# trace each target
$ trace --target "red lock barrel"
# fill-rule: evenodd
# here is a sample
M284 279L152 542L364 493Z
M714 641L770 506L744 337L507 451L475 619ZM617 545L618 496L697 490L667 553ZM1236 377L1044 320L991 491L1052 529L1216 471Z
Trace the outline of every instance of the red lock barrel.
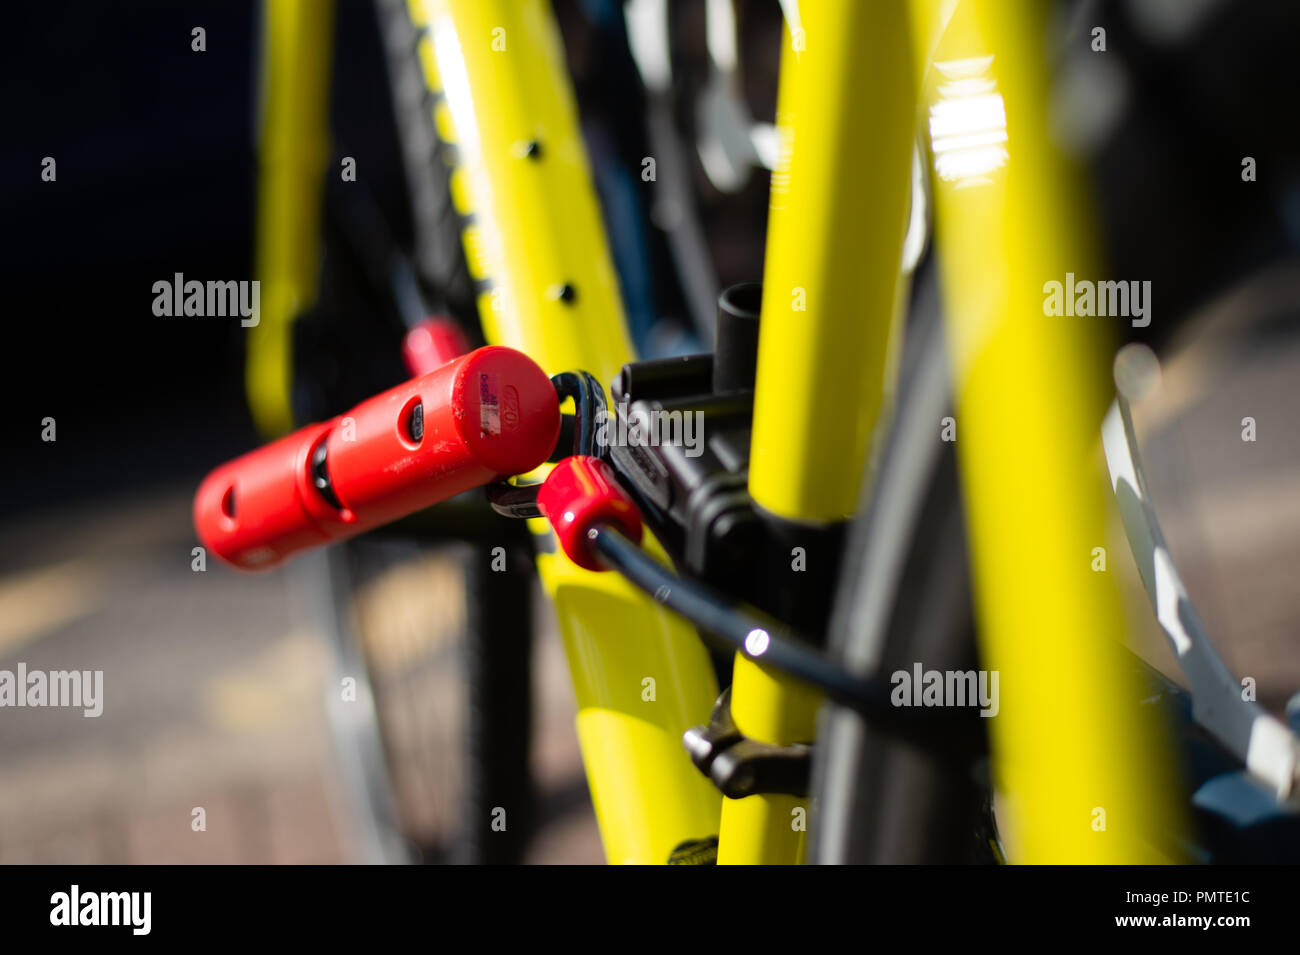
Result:
M215 469L201 484L194 501L194 522L201 543L226 561L249 571L273 566L297 551L350 537L503 477L527 472L544 462L556 445L560 427L559 401L548 377L529 357L511 348L487 345L377 396L329 422L309 426Z

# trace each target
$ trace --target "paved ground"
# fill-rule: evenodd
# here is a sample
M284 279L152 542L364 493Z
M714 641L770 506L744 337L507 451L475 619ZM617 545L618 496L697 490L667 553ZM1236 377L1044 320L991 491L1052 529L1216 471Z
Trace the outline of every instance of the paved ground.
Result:
M101 718L84 718L79 710L5 708L0 715L0 862L337 862L364 857L329 733L323 688L331 663L326 643L307 621L292 571L245 577L214 566L199 574L191 571L188 488L176 489L33 517L4 529L0 547L11 567L0 579L0 668L103 669L106 703ZM550 626L538 637L536 771L546 816L530 857L536 861L596 862L602 859L573 732L569 681L556 635ZM192 830L194 808L206 813L206 832Z
M192 573L188 487L144 488L133 496L27 515L0 530L0 668L103 669L107 688L105 715L93 720L69 710L0 709L0 862L341 862L365 857L330 739L322 690L330 657L289 573L242 577L218 568ZM1262 701L1277 710L1300 685L1300 424L1300 346L1294 336L1235 360L1230 370L1191 390L1174 367L1166 370L1174 411L1152 404L1140 416L1156 504L1185 580L1227 662L1240 674L1257 676ZM574 739L568 677L554 631L549 625L538 638L536 769L548 814L529 855L537 862L599 861L600 851ZM1172 661L1148 629L1144 652L1168 668ZM1241 417L1257 419L1258 442L1241 442ZM1111 560L1135 594L1130 559ZM190 823L196 806L206 813L206 831L196 833ZM391 597L403 593L401 579L386 581ZM411 599L430 600L428 591L406 589Z
M1300 688L1300 477L1300 325L1243 352L1207 340L1181 359L1166 363L1162 390L1135 408L1135 423L1142 445L1154 505L1178 569L1219 653L1238 677L1255 676L1261 703L1279 712ZM1122 562L1123 579L1148 625L1141 652L1175 677L1176 665L1159 632L1151 624L1129 555ZM1243 419L1255 419L1256 441L1243 441ZM1123 544L1122 530L1115 537L1113 547Z

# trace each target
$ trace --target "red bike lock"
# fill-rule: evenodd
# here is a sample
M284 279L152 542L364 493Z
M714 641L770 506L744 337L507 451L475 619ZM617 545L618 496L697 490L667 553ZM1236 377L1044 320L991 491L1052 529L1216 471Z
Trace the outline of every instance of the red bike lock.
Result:
M526 472L542 464L554 449L560 430L559 402L552 383L540 367L521 351L488 345L365 401L343 416L305 428L216 468L201 484L194 502L194 525L203 544L226 561L249 571L273 566L295 552L353 536L500 478Z
M587 570L606 570L592 550L587 534L588 530L600 523L611 524L634 542L640 542L642 535L641 516L633 501L618 483L610 467L598 458L587 456L573 456L562 459L550 472L538 492L538 508L548 519L563 550L572 561Z

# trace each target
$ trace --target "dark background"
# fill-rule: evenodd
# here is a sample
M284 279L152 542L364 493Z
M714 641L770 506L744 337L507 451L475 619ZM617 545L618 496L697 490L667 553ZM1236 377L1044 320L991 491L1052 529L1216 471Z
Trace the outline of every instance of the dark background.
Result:
M9 4L0 38L0 257L5 313L0 513L151 482L168 474L195 475L255 440L242 399L242 336L237 322L203 319L158 319L151 312L153 282L179 271L199 279L250 277L253 236L257 23L254 3L200 1L186 2ZM1108 26L1108 59L1124 76L1128 92L1119 122L1089 158L1115 276L1152 278L1163 319L1144 332L1159 343L1188 309L1251 270L1294 251L1300 240L1300 177L1294 45L1300 33L1300 4L1258 1L1213 4L1189 34L1170 40L1133 21L1128 3L1064 4L1063 13ZM399 236L404 228L402 186L375 18L368 2L342 0L338 12L333 114L336 154L355 155ZM739 197L721 199L697 178L722 282L750 278L760 266L765 176ZM771 114L776 3L749 2L740 6L747 56L766 65L752 69L748 94L758 117ZM581 73L594 62L580 3L559 4L584 108L599 110L600 77ZM700 81L702 4L677 4L675 18L684 85ZM1090 57L1087 28L1076 32L1060 62ZM1258 160L1259 182L1240 182L1240 159L1249 154ZM191 52L190 29L199 24L207 29L207 52ZM57 159L58 182L39 180L44 155ZM41 418L57 419L58 442L41 442Z
M5 131L0 157L4 230L0 245L9 311L6 384L15 390L3 431L7 509L49 503L68 493L92 494L202 470L256 440L243 399L241 330L237 321L157 318L152 314L152 283L178 272L203 280L251 278L254 220L257 8L252 2L133 3L18 4L8 10L5 37ZM348 79L334 85L335 121L394 209L402 202L386 80L374 18L367 3L340 3L336 73ZM48 415L57 419L57 443L40 441L40 420ZM57 182L45 183L38 177L43 156L57 159ZM197 25L207 29L207 52L192 52L190 30Z

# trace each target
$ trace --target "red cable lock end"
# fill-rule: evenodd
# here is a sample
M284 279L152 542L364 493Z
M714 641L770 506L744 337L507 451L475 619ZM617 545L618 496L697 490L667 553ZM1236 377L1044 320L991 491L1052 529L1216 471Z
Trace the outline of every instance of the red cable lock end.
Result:
M639 543L643 532L641 517L634 503L618 483L611 468L598 458L587 456L571 456L560 461L547 477L538 492L538 507L548 519L564 552L573 562L586 569L598 571L606 569L591 548L586 532L599 523L612 524L628 538Z

